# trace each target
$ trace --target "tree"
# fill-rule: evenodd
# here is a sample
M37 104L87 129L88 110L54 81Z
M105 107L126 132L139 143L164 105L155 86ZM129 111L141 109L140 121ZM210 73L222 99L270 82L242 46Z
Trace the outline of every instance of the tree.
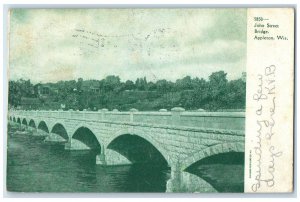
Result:
M157 90L157 85L154 83L150 81L151 82L148 82L147 86L149 91L152 91Z
M209 89L208 82L202 78L200 79L196 78L193 83L193 86L195 90L193 92L192 98L193 102L193 106L196 108L204 108L205 104L208 102L209 94Z
M82 78L78 78L76 85L76 89L78 92L82 90L83 80Z
M225 92L226 86L228 82L226 77L227 75L228 74L223 71L218 71L220 72L215 72L210 75L209 78L209 84L211 92L212 97L214 98L218 98Z
M228 75L223 71L218 71L220 72L215 72L210 75L209 78L209 89L208 87L209 93L209 98L210 100L207 106L210 110L215 110L226 107L226 96L225 94L227 90L227 87L228 81L226 77Z
M30 80L19 79L21 80L13 81L9 81L9 85L8 100L10 105L14 107L20 106L22 97L27 97L31 98L35 97L34 90L34 86L32 85Z
M135 89L135 85L133 81L129 80L127 80L124 85L124 90L131 90Z
M226 95L226 99L228 108L242 109L245 108L246 98L246 82L245 82L242 77L241 79L233 80L228 83L228 86Z
M177 89L181 90L185 90L192 89L193 85L192 87L192 80L190 76L187 76L181 79L176 80L175 86L176 84Z
M107 76L104 80L103 83L103 87L105 91L112 91L118 87L120 86L120 78L117 76L109 75L111 76Z
M154 82L148 82L146 77L138 78L135 82L128 80L125 82L121 82L118 76L111 75L101 80L84 80L80 77L76 82L75 80L65 81L60 81L56 83L38 84L33 86L30 81L22 79L15 81L9 81L9 92L8 96L9 106L15 107L22 106L21 99L31 97L38 97L37 87L45 85L50 88L54 88L54 93L50 93L46 99L41 100L39 108L55 109L55 104L66 104L66 108L79 109L109 108L110 109L116 108L126 110L134 107L140 110L157 110L161 108L166 108L170 109L176 106L181 106L188 110L192 110L200 108L213 111L221 109L241 109L245 108L246 86L245 74L239 79L227 81L227 74L223 71L219 71L211 74L208 80L201 78L192 78L189 76L179 79L174 83L165 79ZM129 90L131 92L123 92ZM90 90L93 86L93 91Z
M142 78L138 78L135 83L136 88L139 90L143 91L148 89L146 77Z

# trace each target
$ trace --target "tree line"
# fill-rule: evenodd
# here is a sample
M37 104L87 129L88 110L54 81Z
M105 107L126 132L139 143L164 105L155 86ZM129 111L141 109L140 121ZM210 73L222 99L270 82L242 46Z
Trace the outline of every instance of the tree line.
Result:
M61 81L54 83L36 84L32 84L30 80L21 79L16 81L9 81L9 94L8 99L10 107L26 109L41 109L56 110L62 108L65 110L73 109L74 110L97 110L103 108L123 110L127 110L134 108L142 111L147 110L171 109L176 106L180 106L188 110L193 110L202 109L210 111L233 109L245 109L246 89L245 73L241 78L228 81L227 74L223 71L219 71L211 74L207 80L200 78L187 76L174 82L163 79L155 82L147 81L146 77L138 78L134 81L128 80L123 83L119 77L112 75L100 80L84 80L80 78L77 80Z

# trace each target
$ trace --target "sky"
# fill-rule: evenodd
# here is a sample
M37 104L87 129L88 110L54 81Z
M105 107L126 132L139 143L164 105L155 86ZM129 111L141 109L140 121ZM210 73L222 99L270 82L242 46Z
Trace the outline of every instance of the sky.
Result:
M102 79L109 75L115 75L120 77L122 81L131 80L135 81L138 77L146 77L148 81L156 81L160 79L175 80L187 76L203 78L207 79L212 72L224 70L229 80L240 78L242 73L246 71L246 56L247 14L246 9L12 9L10 13L9 48L9 79L14 80L22 78L29 79L35 83L55 82L61 80L69 80L81 78L86 79Z

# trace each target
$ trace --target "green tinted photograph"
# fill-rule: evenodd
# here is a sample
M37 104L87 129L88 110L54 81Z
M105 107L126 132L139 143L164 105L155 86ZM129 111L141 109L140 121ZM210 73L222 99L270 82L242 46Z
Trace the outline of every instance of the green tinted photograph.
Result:
M245 113L246 91L247 9L191 9L185 8L165 9L30 9L14 8L9 11L9 26L8 37L9 51L8 86L8 110L6 188L8 192L129 193L187 193L244 192Z

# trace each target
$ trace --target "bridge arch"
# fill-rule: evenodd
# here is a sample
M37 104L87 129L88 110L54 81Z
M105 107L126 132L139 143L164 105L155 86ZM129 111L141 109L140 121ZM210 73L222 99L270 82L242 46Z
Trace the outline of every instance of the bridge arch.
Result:
M22 124L27 126L28 125L27 122L26 118L24 118L23 117Z
M232 143L228 143L218 144L207 148L197 152L192 155L183 161L182 169L183 167L184 169L182 170L186 170L187 169L194 164L207 157L213 156L214 155L232 152L244 152L244 143L236 142Z
M64 139L68 141L69 140L69 136L66 129L64 125L60 123L56 123L56 125L55 123L51 130L51 134L52 133L56 134L60 136Z
M28 122L28 126L33 127L31 128L36 128L36 125L33 119L30 119L29 124Z
M17 123L21 124L21 120L18 116L17 121Z
M111 149L116 151L113 147L114 142L118 141L118 139L123 138L123 141L127 136L127 140L128 138L132 139L134 138L140 142L143 142L151 146L150 147L150 148L155 149L158 154L159 155L160 155L167 165L171 166L173 162L172 161L172 160L168 154L169 154L156 140L149 135L148 135L143 131L133 129L132 131L126 130L122 130L118 131L109 138L106 142L106 149ZM120 151L118 151L116 152L120 153Z
M46 123L45 121L40 121L38 125L38 129L45 131L47 133L49 133L49 128Z
M14 116L13 118L13 122L16 122L16 118Z
M97 137L95 132L87 126L83 124L84 125L77 126L74 131L70 139L72 146L79 150L81 149L83 150L87 149L96 150L99 154L101 150L101 144Z

